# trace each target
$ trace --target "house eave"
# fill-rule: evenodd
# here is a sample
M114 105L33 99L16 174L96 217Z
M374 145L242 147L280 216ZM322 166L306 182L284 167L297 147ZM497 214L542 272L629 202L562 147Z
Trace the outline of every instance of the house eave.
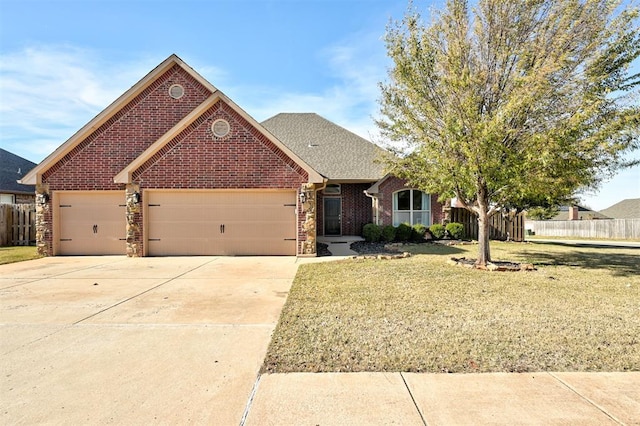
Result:
M328 178L328 182L331 183L357 184L362 184L375 182L379 180L378 178Z

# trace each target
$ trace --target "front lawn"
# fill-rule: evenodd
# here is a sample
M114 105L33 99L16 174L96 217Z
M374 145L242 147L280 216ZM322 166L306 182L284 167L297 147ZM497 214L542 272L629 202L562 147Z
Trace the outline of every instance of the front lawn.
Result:
M15 247L0 247L0 265L34 259L42 257L37 253L37 248L34 246L17 246Z
M353 260L301 265L270 345L263 369L268 372L406 371L415 372L515 372L540 371L640 371L640 249L578 248L564 246L492 242L493 259L535 263L538 269L533 272L488 272L449 265L445 262L450 256L475 258L477 246L453 246L421 245L412 247L414 257L398 260Z

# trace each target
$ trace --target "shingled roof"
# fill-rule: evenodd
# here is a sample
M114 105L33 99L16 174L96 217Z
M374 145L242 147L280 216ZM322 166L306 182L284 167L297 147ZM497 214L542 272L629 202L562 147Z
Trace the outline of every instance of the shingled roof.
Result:
M17 183L17 180L21 179L24 175L37 165L36 164L10 152L0 148L0 192L4 193L21 194L33 194L35 190L33 185L24 185Z
M619 202L605 209L600 211L600 213L612 218L617 219L631 219L640 218L640 197L635 199L626 199Z
M367 140L328 120L314 113L281 113L260 123L265 128L320 174L331 180L359 182L370 182L378 180L384 176L384 167L375 161L386 152Z

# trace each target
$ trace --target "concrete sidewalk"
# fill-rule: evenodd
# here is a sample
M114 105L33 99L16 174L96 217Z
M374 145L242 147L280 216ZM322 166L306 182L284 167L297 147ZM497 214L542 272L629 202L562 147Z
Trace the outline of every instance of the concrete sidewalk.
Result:
M640 372L625 373L520 373L463 374L367 373L298 373L263 375L258 382L255 395L250 404L245 425L377 425L388 424L411 425L631 425L640 425Z

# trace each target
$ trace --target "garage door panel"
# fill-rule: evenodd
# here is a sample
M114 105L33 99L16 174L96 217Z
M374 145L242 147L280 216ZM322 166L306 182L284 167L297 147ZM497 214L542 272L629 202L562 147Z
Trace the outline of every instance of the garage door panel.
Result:
M249 238L230 240L225 246L222 255L262 255L287 254L291 255L295 254L296 248L296 242L284 240L276 241L271 238L266 238L252 237L254 238Z
M153 255L296 255L296 227L295 204L296 195L294 191L281 192L261 191L211 192L180 191L166 192L155 191L148 194L148 254Z
M58 238L58 254L65 255L101 255L126 254L126 226L124 196L124 192L97 192L63 192L58 194L58 212L57 219L59 233Z
M223 239L248 238L254 237L263 239L266 238L271 238L271 239L279 237L286 238L294 238L296 234L283 234L282 229L290 224L290 221L284 221L281 220L269 222L269 226L265 226L264 222L254 221L249 221L245 222L239 221L226 221L224 225Z
M171 243L167 244L166 240L149 240L149 253L155 256L191 256L216 255L213 249L216 245L213 240L205 238L179 237L171 238Z
M154 221L149 233L149 238L211 238L209 239L221 238L221 233L219 225L212 224L212 221L194 220L189 222L173 221Z

